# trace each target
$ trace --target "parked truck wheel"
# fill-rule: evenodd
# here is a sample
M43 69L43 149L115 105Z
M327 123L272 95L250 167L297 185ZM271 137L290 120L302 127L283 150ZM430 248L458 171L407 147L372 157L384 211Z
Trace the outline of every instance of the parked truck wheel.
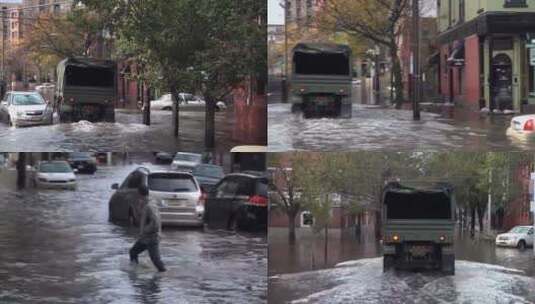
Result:
M394 269L395 265L395 257L391 255L384 255L383 262L383 272L387 272L388 271Z
M442 265L441 269L444 274L450 275L454 275L455 273L455 256L453 255L446 255L442 256Z

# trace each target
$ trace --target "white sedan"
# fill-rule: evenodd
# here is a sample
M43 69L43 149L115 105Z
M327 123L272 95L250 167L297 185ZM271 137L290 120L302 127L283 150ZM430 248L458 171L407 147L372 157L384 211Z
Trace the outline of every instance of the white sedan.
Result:
M521 139L526 139L535 138L535 115L522 115L520 116L512 117L509 128L507 130L507 135L513 137Z
M534 228L531 226L516 226L506 233L500 234L497 236L495 242L497 246L512 247L516 247L520 249L524 249L528 246L533 246L534 240Z
M46 102L38 92L25 92L11 91L6 93L5 98L0 103L0 118L10 126L14 127L39 125L48 124L52 124L53 120L53 109L51 105Z
M41 188L52 188L67 189L76 190L77 184L76 177L71 167L67 161L41 161L38 165L34 178L34 183L36 187Z
M180 107L189 107L193 108L196 107L205 108L205 101L201 98L188 93L179 93L179 101ZM173 107L173 103L174 99L171 93L168 93L163 95L157 99L151 101L151 110L166 110L170 111ZM219 100L216 104L216 111L225 110L227 107L225 103Z

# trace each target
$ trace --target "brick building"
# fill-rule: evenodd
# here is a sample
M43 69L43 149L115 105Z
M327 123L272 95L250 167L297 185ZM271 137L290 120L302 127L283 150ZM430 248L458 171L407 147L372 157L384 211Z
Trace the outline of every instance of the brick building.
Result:
M482 108L508 110L519 112L533 111L535 105L535 68L530 62L530 51L527 45L535 43L535 2L523 0L437 0L439 34L437 39L440 49L440 92L446 99L462 105L467 108L478 110Z

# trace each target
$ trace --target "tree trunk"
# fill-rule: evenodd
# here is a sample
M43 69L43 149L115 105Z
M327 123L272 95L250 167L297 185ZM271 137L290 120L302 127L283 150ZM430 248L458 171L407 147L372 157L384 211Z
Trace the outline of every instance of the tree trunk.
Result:
M24 189L26 185L26 153L21 151L18 155L18 160L16 164L17 174L17 187L20 191L20 189Z
M485 209L480 207L478 207L478 217L480 233L484 231L483 229L484 227L483 221Z
M171 84L170 86L170 90L172 94L174 99L172 112L173 112L172 118L173 120L173 128L174 130L173 135L178 138L179 136L179 95L175 85Z
M474 236L475 232L475 223L476 211L474 207L471 207L470 213L471 211L471 217L470 230L471 236Z
M288 216L289 224L289 242L290 244L294 244L296 240L296 215L294 214L288 213L287 216Z
M206 100L205 99L206 104L205 115L205 149L208 151L213 151L215 147L215 111L216 101L213 97L209 96L205 96Z
M145 125L150 126L151 122L150 116L151 112L150 110L151 102L152 97L150 93L151 92L150 88L147 88L147 95L145 99L145 85L143 85L143 91L142 95L144 100L143 122Z
M394 92L394 102L396 109L401 109L403 102L403 91L402 72L401 67L400 60L398 56L398 48L394 38L393 42L390 47L390 55L392 59L392 68Z
M324 229L325 238L324 243L324 266L327 266L328 262L328 223L327 223Z

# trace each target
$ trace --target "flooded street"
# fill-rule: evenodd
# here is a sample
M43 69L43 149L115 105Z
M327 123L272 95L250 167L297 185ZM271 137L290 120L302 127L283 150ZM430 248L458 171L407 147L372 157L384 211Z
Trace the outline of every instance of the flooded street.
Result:
M531 303L535 302L535 259L532 248L523 251L513 248L503 248L495 247L492 241L472 239L458 235L455 245L456 261L456 274L452 278L433 271L419 272L395 272L383 273L383 265L380 242L373 242L372 237L358 240L353 236L330 237L327 264L324 259L323 240L301 240L294 246L289 246L285 241L283 233L278 232L274 235L270 230L270 254L269 267L269 303Z
M171 111L151 111L151 126L142 125L142 114L137 111L129 111L117 110L116 115L116 123L93 123L86 121L82 121L75 123L23 128L11 128L0 122L0 146L3 152L20 151L32 152L37 151L172 151L178 150L191 151L204 151L204 111L181 111L180 116L180 138L173 137L172 115ZM216 113L216 150L222 150L227 151L236 144L231 137L234 122L233 109Z
M411 110L400 110L374 105L359 104L359 94L353 94L356 96L351 119L325 118L305 119L301 113L291 113L291 104L279 103L272 98L268 107L268 114L269 132L268 136L269 150L273 152L281 152L291 150L325 151L362 150L387 150L391 151L408 150L435 150L489 151L527 150L535 148L535 142L507 136L506 132L512 116L502 115L491 115L472 112L461 112L452 108L442 111L438 114L427 112L422 112L421 121L413 121ZM274 98L279 96L273 93Z
M168 271L160 274L156 270L145 252L140 257L140 265L136 266L129 264L128 251L138 234L138 229L111 224L108 220L108 201L112 192L110 185L123 180L137 165L100 167L94 176L78 175L78 191L62 191L30 189L20 192L0 187L0 303L264 303L267 297L267 241L264 235L239 234L223 231L165 228L162 233L161 254Z
M462 260L456 260L456 276L445 276L434 272L421 273L393 272L383 273L382 266L382 258L370 258L339 264L336 268L302 273L278 275L270 277L270 303L468 303L533 303L535 299L535 278L524 276L522 271L498 266Z

